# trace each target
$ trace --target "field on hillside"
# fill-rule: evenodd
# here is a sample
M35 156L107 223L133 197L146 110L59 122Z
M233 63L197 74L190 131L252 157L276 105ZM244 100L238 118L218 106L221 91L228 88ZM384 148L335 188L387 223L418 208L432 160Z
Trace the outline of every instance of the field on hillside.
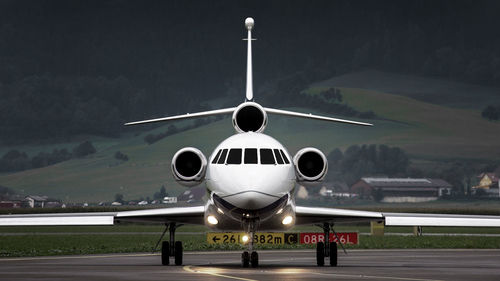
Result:
M186 189L176 183L171 175L170 166L171 157L179 149L186 146L193 146L199 148L208 157L219 142L234 133L230 119L226 118L208 125L176 134L150 145L144 142L143 138L147 133L132 137L119 139L115 145L109 146L95 154L82 159L74 159L51 166L10 174L0 175L0 185L10 187L27 194L43 194L63 199L67 202L96 202L113 200L116 193L124 194L125 199L136 199L141 197L152 196L162 185L166 186L168 193L176 195ZM383 137L390 131L406 127L404 125L392 122L381 122L377 129L356 127L307 120L271 116L269 122L267 133L281 141L288 149L292 155L301 148L307 146L318 147L327 153L337 147L345 147L354 143L366 143ZM120 151L128 156L130 160L123 163L113 158L116 151ZM168 124L154 130L154 132L166 131Z
M481 110L490 104L500 105L500 88L470 84L442 79L438 79L401 74L397 74L374 70L366 70L361 71L337 76L327 80L314 83L312 87L330 87L353 88L370 90L404 96L428 103L459 108Z
M403 123L405 127L398 130L393 130L383 137L375 142L403 148L413 157L435 160L452 159L500 159L500 123L487 121L481 117L479 110L453 108L422 102L411 98L369 90L348 88L339 88L343 96L344 102L361 111L372 111L380 118ZM321 87L308 89L312 94L317 93L325 89ZM375 129L379 130L379 124L386 122L374 120Z
M500 160L500 123L487 121L481 118L479 110L453 107L428 103L404 96L377 91L353 88L340 88L345 102L359 111L373 111L380 119L359 121L373 122L374 127L362 127L296 118L277 116L270 116L266 133L274 137L286 146L291 156L301 148L310 146L319 148L327 154L335 148L344 149L354 144L382 144L401 147L420 165L434 165L436 161L447 161L461 159L480 161ZM117 193L123 194L126 200L150 197L164 184L170 195L177 195L186 189L174 181L170 169L171 158L178 149L187 146L193 146L201 149L208 158L218 143L235 132L229 117L207 125L175 134L149 145L143 140L146 134L164 132L172 124L181 127L191 121L169 123L148 132L136 134L132 128L129 134L117 139L91 138L98 148L98 153L82 159L74 159L51 166L16 173L0 175L0 185L12 188L22 193L45 195L62 199L66 202L89 202L112 201ZM32 155L40 151L50 150L54 146L21 146L16 148L27 151ZM122 162L113 157L118 150L130 157L128 162ZM288 108L299 112L324 114L313 109L305 108ZM315 94L326 88L318 85L309 88L308 93ZM70 148L74 143L59 144ZM3 146L3 151L10 149Z

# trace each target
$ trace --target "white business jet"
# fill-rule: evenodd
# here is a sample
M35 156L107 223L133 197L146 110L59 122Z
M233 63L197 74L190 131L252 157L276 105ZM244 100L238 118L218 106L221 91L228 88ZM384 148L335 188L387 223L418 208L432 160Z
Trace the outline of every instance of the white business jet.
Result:
M334 224L340 222L383 221L388 226L453 226L500 227L500 216L484 216L386 213L349 210L333 208L305 207L296 205L294 195L295 187L298 182L314 182L321 181L327 172L327 161L325 156L320 150L308 147L300 150L292 157L284 146L273 138L263 133L268 121L268 114L274 114L365 126L372 126L372 124L269 108L264 107L253 101L251 32L254 26L254 19L246 18L245 25L248 33L247 42L247 68L246 101L236 107L155 119L128 123L125 125L134 125L224 114L232 114L232 123L237 133L231 136L218 145L208 159L198 149L191 147L182 148L173 157L171 165L174 178L183 186L192 186L205 183L208 195L206 204L202 206L165 208L118 212L62 214L12 215L0 216L0 225L110 225L122 221L151 222L166 224L166 229L159 241L168 230L170 235L169 240L162 243L161 258L163 265L168 265L172 256L176 265L182 265L183 253L182 242L175 240L175 232L178 227L185 224L205 225L215 230L240 231L247 233L241 240L247 244L248 250L242 253L241 262L244 267L258 267L258 254L253 248L253 232L270 230L279 231L287 230L296 225L318 225L323 229L325 236L324 242L317 242L317 265L323 266L327 256L331 266L337 266L337 244L328 240L330 230L336 235L333 229Z

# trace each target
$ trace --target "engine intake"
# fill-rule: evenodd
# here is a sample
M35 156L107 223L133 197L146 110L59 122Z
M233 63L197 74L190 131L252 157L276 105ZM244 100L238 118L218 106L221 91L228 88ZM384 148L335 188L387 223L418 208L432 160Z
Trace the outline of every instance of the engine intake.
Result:
M293 159L294 164L297 177L297 181L305 181L309 182L320 181L324 178L327 172L328 168L328 163L326 158L324 154L318 149L308 147L310 148L304 148L297 152Z
M267 124L267 115L264 109L258 104L254 102L246 102L239 105L237 109L234 111L232 119L235 130L240 133L245 132L263 132Z
M194 186L200 184L204 179L206 170L207 162L206 158L201 151L195 148L191 147L181 148L173 157L172 162L172 172L176 181L185 186Z

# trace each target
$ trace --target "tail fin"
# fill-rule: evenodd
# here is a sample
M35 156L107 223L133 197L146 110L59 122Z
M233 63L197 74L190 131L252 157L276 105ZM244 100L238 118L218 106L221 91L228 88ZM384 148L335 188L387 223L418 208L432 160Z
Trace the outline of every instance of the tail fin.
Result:
M253 101L253 83L252 56L252 52L251 41L254 40L251 36L251 31L254 25L254 21L253 18L249 17L245 19L245 25L248 31L247 42L247 63L246 84L246 101Z
M254 22L253 18L249 17L245 19L245 26L248 32L247 38L242 40L247 40L247 66L246 89L246 101L242 105L248 102L253 102L253 83L252 60L252 52L251 41L254 40L251 35L251 31L254 26ZM224 114L233 114L233 119L235 118L234 113L238 107L234 107L232 108L228 108L195 113L153 119L133 122L126 123L125 125L135 125L159 122L184 119L202 117ZM344 123L365 126L372 126L372 124L335 118L321 116L283 110L270 108L263 108L266 113L305 118L328 121Z

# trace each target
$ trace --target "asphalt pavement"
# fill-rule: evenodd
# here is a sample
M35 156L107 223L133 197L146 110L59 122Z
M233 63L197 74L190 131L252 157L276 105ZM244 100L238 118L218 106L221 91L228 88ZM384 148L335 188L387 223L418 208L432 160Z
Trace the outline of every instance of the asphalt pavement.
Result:
M352 250L346 255L339 251L339 267L321 266L316 266L315 251L307 250L285 250L259 251L259 268L242 268L240 264L241 252L185 252L183 266L160 266L160 257L156 254L122 254L75 256L36 257L30 258L0 258L0 280L90 280L94 281L103 280L257 280L416 280L500 280L500 250L478 250L474 249L456 250L418 249L420 250Z

